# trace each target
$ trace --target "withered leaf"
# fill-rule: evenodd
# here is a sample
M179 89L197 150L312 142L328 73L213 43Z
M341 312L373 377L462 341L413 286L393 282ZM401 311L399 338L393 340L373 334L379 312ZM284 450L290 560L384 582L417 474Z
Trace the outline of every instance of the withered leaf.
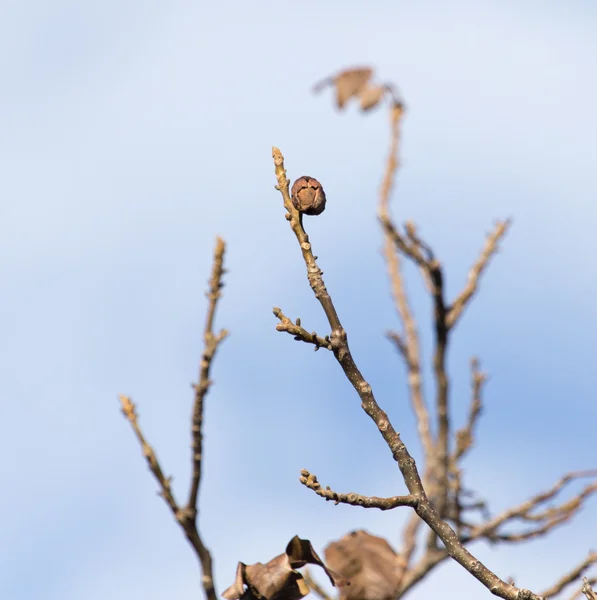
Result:
M348 100L354 96L358 96L365 87L372 76L373 72L372 68L354 68L347 69L339 73L334 79L334 84L336 88L337 102L338 108L342 109Z
M222 596L229 600L298 600L309 593L309 589L302 575L294 569L300 568L308 564L314 564L323 568L334 586L346 585L345 581L327 568L312 547L310 542L295 536L288 544L285 553L278 555L266 564L258 563L249 566L239 562L234 583L223 592Z
M350 586L340 588L340 599L345 600L388 600L397 596L401 564L399 555L394 551L386 540L361 530L349 533L339 540L328 545L325 551L326 563L339 575L350 580Z
M293 568L300 568L308 564L314 564L323 568L333 586L341 587L349 584L345 579L327 567L315 551L312 546L309 540L302 539L295 535L287 546L286 553Z
M356 67L346 69L335 75L325 78L314 86L313 91L318 92L329 86L335 87L337 104L339 109L343 109L348 101L354 97L359 99L361 110L367 111L379 104L384 98L389 97L392 102L393 110L403 112L404 106L399 94L392 84L387 82L382 84L373 84L371 80L373 76L373 69L369 67Z

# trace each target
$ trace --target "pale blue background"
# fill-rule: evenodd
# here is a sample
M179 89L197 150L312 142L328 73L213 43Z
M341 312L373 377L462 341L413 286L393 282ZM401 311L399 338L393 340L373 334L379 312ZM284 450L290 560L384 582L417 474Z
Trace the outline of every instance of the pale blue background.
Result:
M408 104L395 209L399 221L413 217L446 264L449 292L458 292L494 218L514 217L515 225L483 283L482 293L458 328L450 359L456 417L463 418L468 402L468 359L477 352L490 374L481 442L467 464L467 474L497 511L550 484L564 471L595 466L596 244L595 76L597 9L593 2L351 2L232 2L107 0L99 2L5 0L0 6L0 445L1 457L0 597L7 600L186 599L201 597L196 560L161 499L118 404L117 393L130 393L139 405L142 426L178 491L186 493L189 468L188 421L205 311L204 295L216 233L228 240L226 288L217 323L232 330L218 356L206 416L205 475L201 501L201 530L215 557L218 590L232 582L237 559L249 563L273 557L296 532L319 548L351 529L364 527L395 542L406 511L383 513L327 504L297 483L303 466L335 489L387 496L405 490L386 447L330 354L313 350L275 331L274 304L323 335L325 319L308 286L298 247L286 224L279 194L274 189L271 144L281 146L291 178L307 173L323 181L330 203L321 218L308 220L308 230L360 366L413 453L419 451L407 401L404 369L382 333L396 324L387 285L375 210L388 137L386 112L336 114L330 93L314 98L309 89L316 80L348 65L373 64L381 78L398 82ZM596 547L597 498L571 525L544 541L499 551L478 548L490 568L538 591ZM443 566L416 594L487 598L488 593L457 565ZM430 309L416 273L408 284L421 320Z

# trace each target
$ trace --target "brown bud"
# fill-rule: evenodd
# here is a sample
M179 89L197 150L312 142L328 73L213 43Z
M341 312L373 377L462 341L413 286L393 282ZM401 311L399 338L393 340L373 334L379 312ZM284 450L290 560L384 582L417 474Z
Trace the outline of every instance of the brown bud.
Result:
M291 196L294 207L300 212L309 215L319 215L325 210L326 198L325 193L319 181L309 176L302 176L294 182L291 192Z

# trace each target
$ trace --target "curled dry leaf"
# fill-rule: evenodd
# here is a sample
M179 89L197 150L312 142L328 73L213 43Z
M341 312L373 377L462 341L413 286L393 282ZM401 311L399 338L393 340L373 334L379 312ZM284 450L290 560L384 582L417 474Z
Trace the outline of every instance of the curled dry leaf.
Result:
M339 540L328 545L325 551L326 563L339 575L350 580L350 587L340 588L340 600L381 600L395 598L399 590L399 581L401 569L400 557L391 547L385 539L370 534L365 531L361 530L349 533Z
M291 191L291 196L294 207L300 212L309 215L319 215L324 211L326 203L326 195L319 181L309 176L302 176L294 182Z
M339 587L348 584L345 580L327 568L312 547L310 542L295 536L288 544L284 553L277 556L265 564L259 563L249 565L239 562L234 583L221 594L226 600L250 600L254 599L263 600L298 600L309 593L309 589L303 577L296 569L303 567L307 564L314 564L322 567L328 576L332 584Z
M391 85L387 84L377 85L370 82L373 75L373 69L366 67L357 67L344 70L334 76L328 77L314 86L314 91L318 92L324 88L331 85L335 87L337 104L339 109L343 109L348 101L354 97L360 99L361 110L366 111L376 106L388 93L394 100L394 104L401 106L403 105L396 95Z

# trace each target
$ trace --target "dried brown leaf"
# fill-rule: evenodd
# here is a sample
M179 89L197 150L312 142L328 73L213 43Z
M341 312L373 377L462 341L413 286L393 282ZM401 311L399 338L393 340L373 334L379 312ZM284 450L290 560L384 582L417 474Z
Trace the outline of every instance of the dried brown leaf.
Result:
M345 600L383 600L396 597L398 591L401 565L399 557L386 540L361 530L349 533L339 540L328 545L325 551L326 562L336 573L350 581L350 586L340 588L340 599Z
M300 568L308 564L314 564L320 566L326 573L332 585L340 587L349 584L346 580L339 575L329 569L314 550L309 540L302 539L295 535L289 543L286 549L286 554L289 558L290 563L293 568Z
M336 89L338 108L342 109L348 100L354 96L358 96L365 87L372 76L373 72L372 68L354 68L341 71L333 80Z
M266 564L260 563L249 565L239 562L234 583L221 595L228 600L249 600L253 598L261 600L298 600L309 593L309 589L303 577L296 569L303 567L307 564L314 564L323 568L333 584L338 586L347 584L341 578L327 568L312 547L310 542L295 536L288 544L285 553L278 555Z

